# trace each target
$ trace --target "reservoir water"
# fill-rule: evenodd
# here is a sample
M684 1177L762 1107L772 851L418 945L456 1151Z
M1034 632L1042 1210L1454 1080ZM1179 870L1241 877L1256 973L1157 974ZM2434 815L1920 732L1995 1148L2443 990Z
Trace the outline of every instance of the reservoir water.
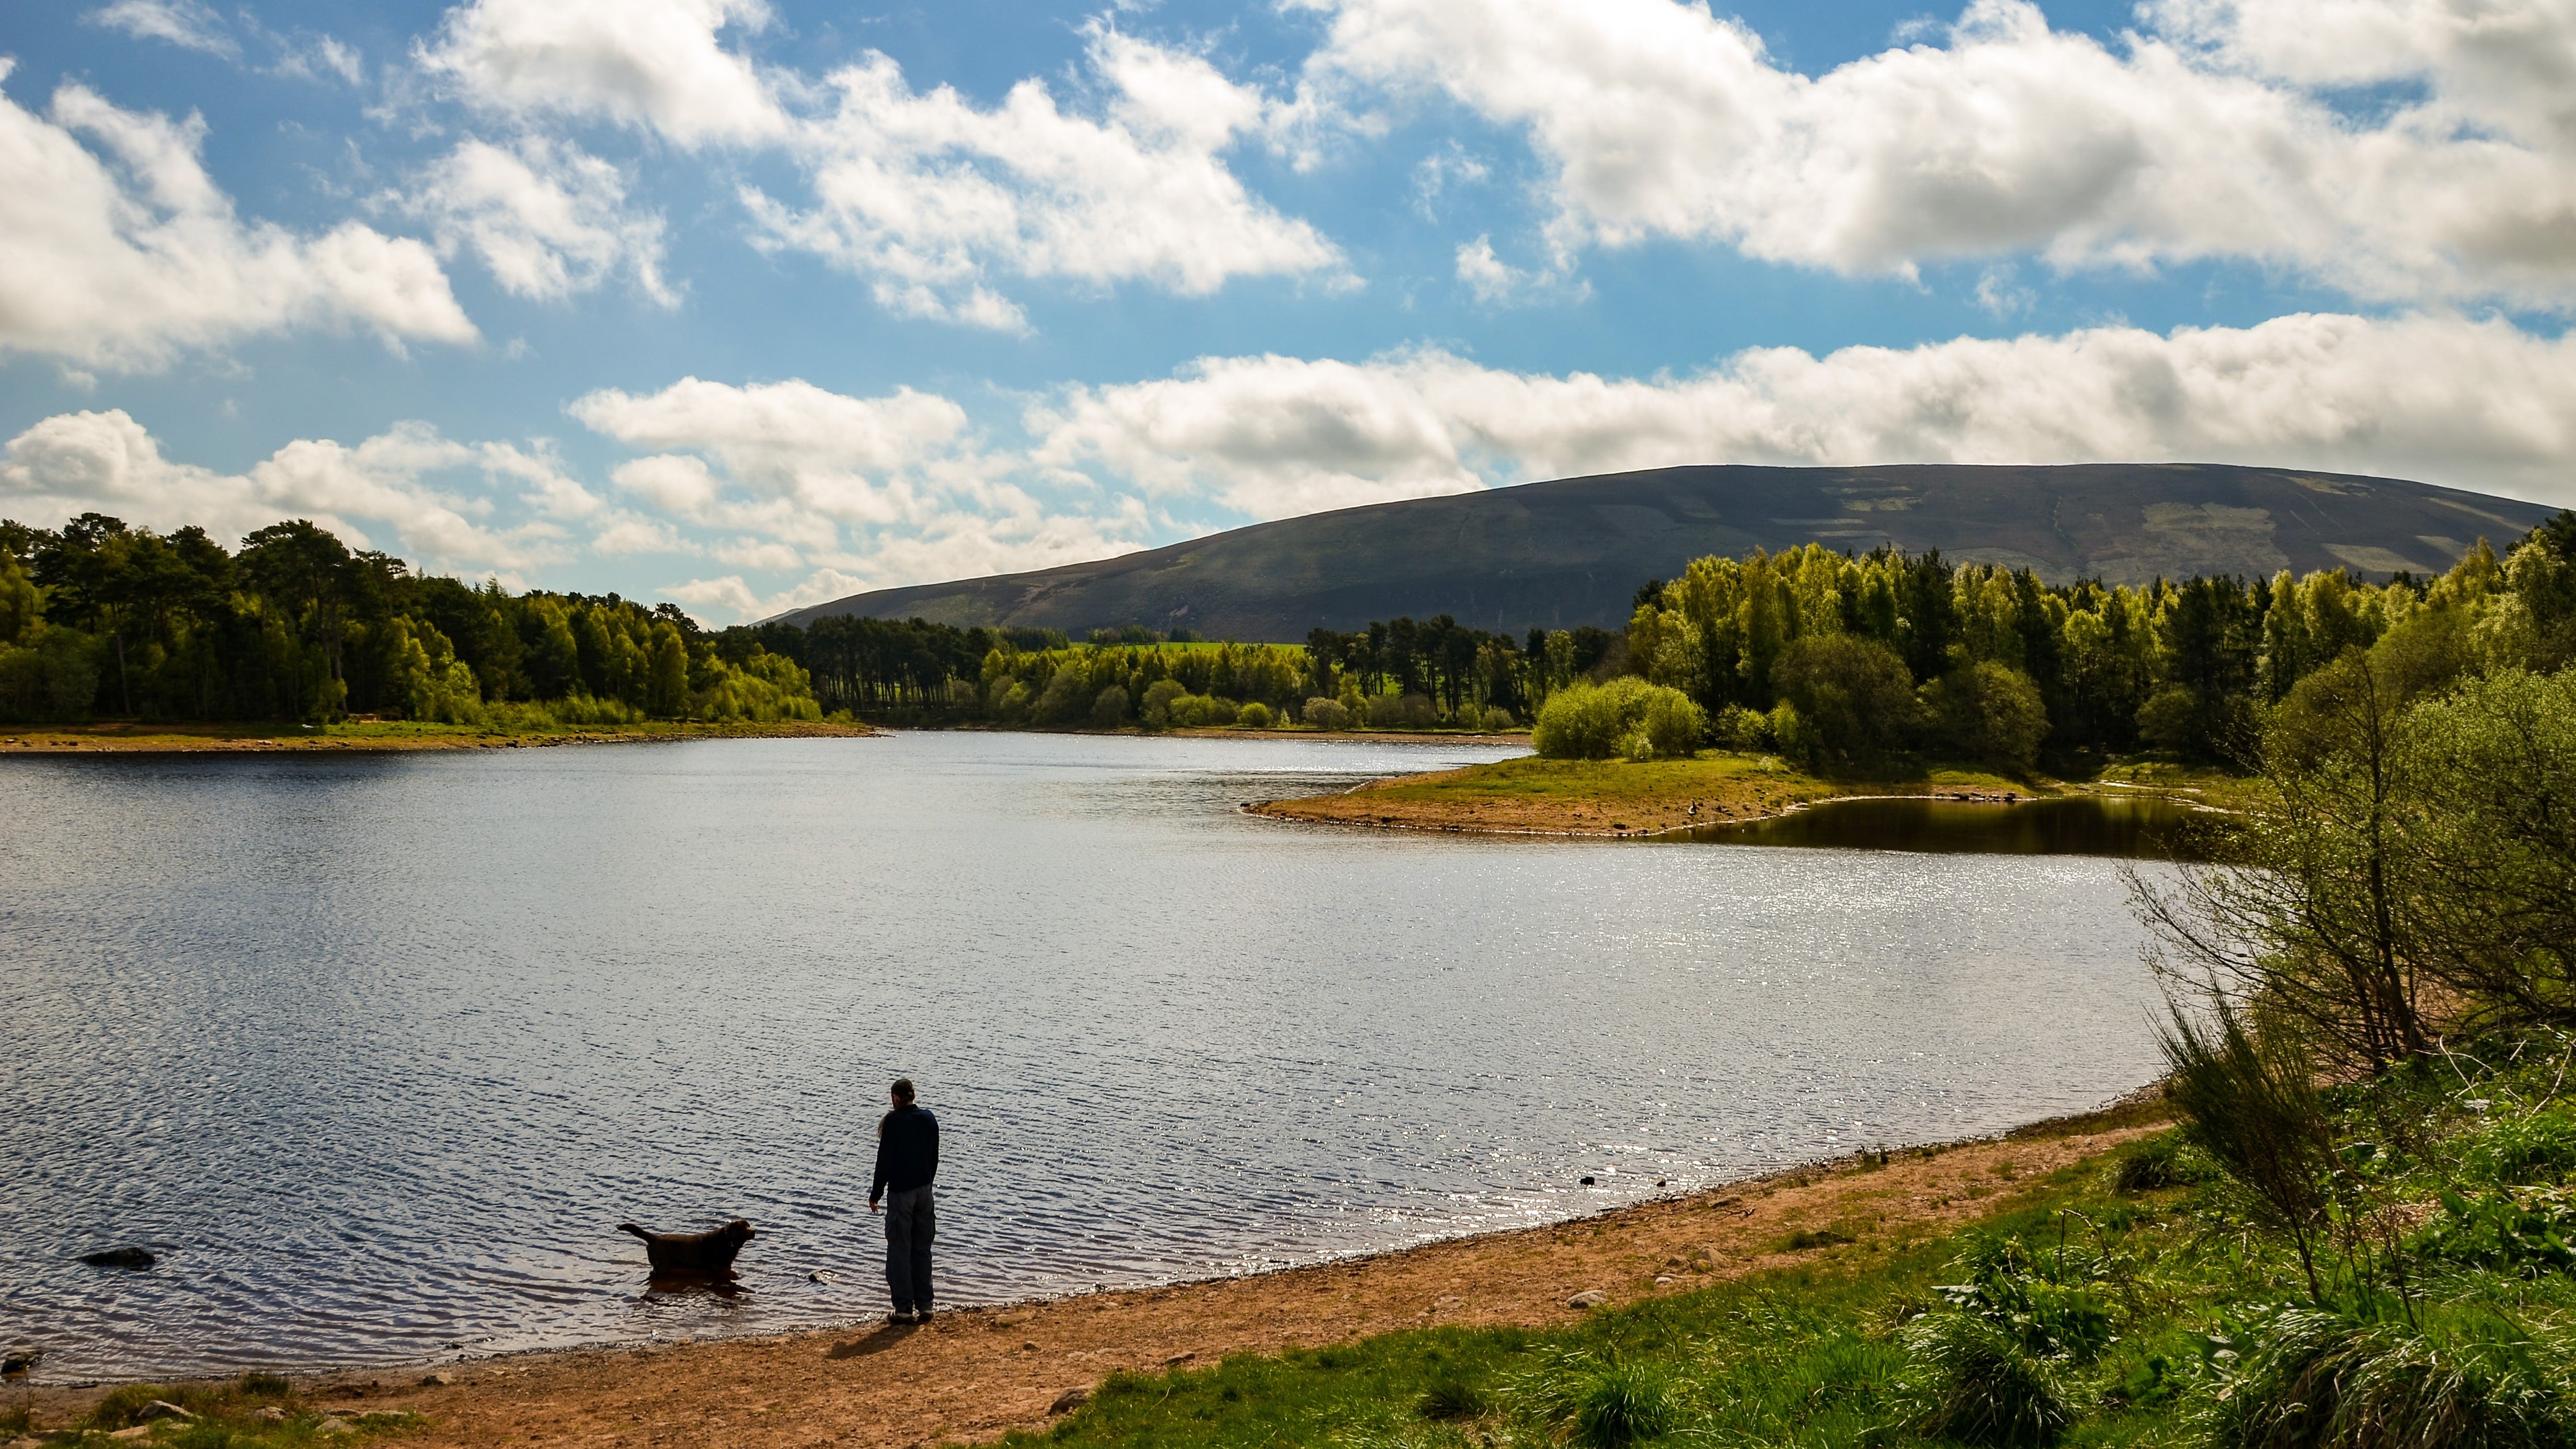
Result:
M2111 859L1398 834L1288 825L1239 814L1238 803L1512 754L1481 746L911 733L873 740L788 740L394 755L0 759L0 1347L41 1347L49 1380L419 1361L546 1346L777 1330L882 1311L877 1224L863 1209L885 1082L909 1073L945 1126L939 1241L945 1306L1242 1271L1565 1216L1855 1149L1958 1137L2099 1104L2154 1075L2149 983ZM613 1224L692 1230L739 1214L759 1224L733 1296L646 1292L641 1247ZM146 1271L89 1268L77 1255L136 1243L161 1257Z

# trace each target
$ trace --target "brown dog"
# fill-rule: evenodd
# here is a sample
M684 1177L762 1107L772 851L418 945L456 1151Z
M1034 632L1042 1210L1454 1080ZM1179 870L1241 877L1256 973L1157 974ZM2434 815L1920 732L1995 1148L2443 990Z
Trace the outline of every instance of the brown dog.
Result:
M631 1222L618 1225L618 1229L644 1241L653 1275L680 1274L729 1275L743 1243L757 1236L748 1220L736 1219L720 1228L692 1234L666 1234L649 1231Z

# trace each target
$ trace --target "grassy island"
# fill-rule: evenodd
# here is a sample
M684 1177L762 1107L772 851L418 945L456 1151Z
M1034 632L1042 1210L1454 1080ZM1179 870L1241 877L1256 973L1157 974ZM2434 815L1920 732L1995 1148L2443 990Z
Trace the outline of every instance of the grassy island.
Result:
M1683 758L1636 761L1528 757L1430 774L1394 777L1336 795L1262 802L1254 810L1276 818L1379 827L1502 833L1543 833L1617 836L1655 833L1776 815L1814 802L1841 797L1902 795L1989 800L2027 800L2058 789L1975 769L1933 769L1907 779L1825 778L1796 768L1775 756L1705 750Z

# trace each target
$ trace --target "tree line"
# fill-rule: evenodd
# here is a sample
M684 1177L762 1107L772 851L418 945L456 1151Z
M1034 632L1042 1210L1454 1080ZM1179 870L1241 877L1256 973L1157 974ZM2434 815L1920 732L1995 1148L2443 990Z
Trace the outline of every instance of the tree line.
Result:
M672 604L650 608L618 597L505 589L417 571L379 551L353 551L327 530L299 519L253 531L231 552L197 526L162 534L90 512L53 531L0 521L0 719L35 722L108 717L172 721L334 720L354 714L449 723L533 727L678 719L773 721L822 717L805 670L741 630L710 636Z
M2113 587L2092 579L2052 587L2030 572L1881 549L1857 558L1818 546L1693 561L1680 578L1643 589L1625 636L1623 667L1696 708L1704 737L1725 745L1782 749L1818 765L1868 765L1913 750L2027 768L2043 749L2065 769L2150 747L2200 761L2252 764L2260 758L2262 720L2304 680L2356 648L2369 649L2393 635L2439 635L2484 658L2546 661L2555 645L2523 643L2535 617L2554 617L2552 570L2576 555L2576 514L2563 513L2499 558L2483 540L2440 577L2398 576L2374 586L2341 569L2250 580L2221 576ZM1618 734L1612 747L1648 751L1639 726ZM1649 696L1629 692L1628 714L1639 717ZM1584 735L1580 753L1601 749L1598 730Z

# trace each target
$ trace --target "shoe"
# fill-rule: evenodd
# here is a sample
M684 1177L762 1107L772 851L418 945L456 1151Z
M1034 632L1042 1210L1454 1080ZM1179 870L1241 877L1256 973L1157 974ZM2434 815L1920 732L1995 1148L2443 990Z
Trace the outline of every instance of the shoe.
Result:
M916 1324L928 1324L932 1319L933 1315L931 1311L925 1309L918 1312L914 1315L913 1320Z
M892 1325L907 1325L915 1322L915 1315L909 1310L898 1309L888 1315L887 1322Z

